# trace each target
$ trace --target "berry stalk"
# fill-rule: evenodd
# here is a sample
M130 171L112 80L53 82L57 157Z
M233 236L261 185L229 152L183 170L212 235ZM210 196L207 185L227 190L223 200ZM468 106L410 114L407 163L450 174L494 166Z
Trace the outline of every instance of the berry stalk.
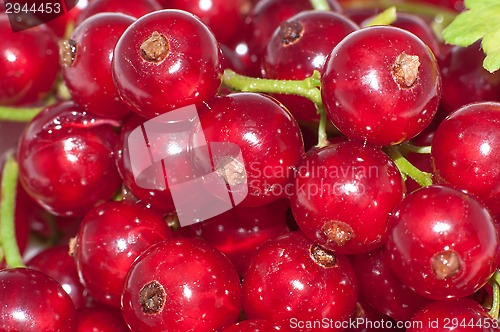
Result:
M431 146L417 146L410 144L412 143L405 142L401 144L400 143L399 147L404 150L408 152L416 153L421 154L430 154L431 152Z
M11 267L23 267L25 266L22 259L17 242L15 234L15 222L14 218L15 212L16 188L18 179L18 164L14 158L13 154L9 154L5 163L2 175L1 187L0 216L0 241L4 252L6 264Z
M396 7L393 6L388 8L379 14L377 15L363 26L363 27L367 27L381 25L389 25L393 23L397 18Z
M302 80L281 80L257 78L241 75L231 70L225 69L223 76L223 84L234 90L249 92L254 92L298 95L306 98L318 105L322 105L321 94L319 89L320 83L320 75L318 71L314 71L312 75Z
M32 120L42 109L41 107L26 108L14 107L4 106L0 106L0 121L21 122L28 122Z
M402 174L411 178L415 181L421 186L424 187L432 185L432 174L422 171L417 168L412 164L404 157L396 146L388 146L383 148L384 150L394 162Z
M491 287L492 285L493 293L492 306L489 312L489 315L493 318L498 320L500 309L500 272L497 270L491 278L490 281Z
M327 1L325 0L310 0L312 6L314 10L322 11L326 11L330 10L330 7Z

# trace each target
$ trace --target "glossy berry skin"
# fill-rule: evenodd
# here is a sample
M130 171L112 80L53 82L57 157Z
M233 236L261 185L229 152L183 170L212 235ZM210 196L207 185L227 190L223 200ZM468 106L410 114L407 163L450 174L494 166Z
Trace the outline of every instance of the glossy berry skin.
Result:
M63 216L82 216L97 203L112 198L121 183L115 164L113 152L118 138L113 126L109 121L92 116L83 112L76 104L68 101L45 108L28 124L20 139L18 147L19 169L19 177L28 194L52 214Z
M356 142L344 142L313 151L297 167L298 172L295 178L295 191L291 199L291 206L294 217L299 227L309 239L338 253L351 254L370 251L382 245L385 236L387 219L392 211L403 198L404 186L400 173L390 158L379 149Z
M146 118L150 118L181 107L202 102L214 97L221 83L222 68L221 63L222 54L213 33L195 16L185 11L165 9L155 12L140 18L129 27L120 38L115 49L115 55L113 59L113 72L115 84L122 99L138 114Z
M79 278L74 258L69 255L69 249L67 245L60 245L47 248L30 259L25 265L30 268L41 272L56 280L70 296L76 308L81 308L86 306L86 291Z
M453 46L445 58L440 63L443 85L443 91L439 116L443 118L467 104L481 102L496 101L500 100L500 72L490 73L483 68L484 53L481 49L480 42L477 42L467 47L463 47Z
M249 319L267 319L292 328L298 328L302 331L320 331L325 329L297 325L306 321L321 320L325 317L335 322L348 320L355 310L357 298L357 281L351 265L346 257L321 248L308 240L299 232L293 232L268 242L260 248L252 264L243 281L243 292L244 296L243 309ZM332 324L328 331L341 331Z
M223 330L223 332L262 332L283 331L292 331L284 325L279 325L271 321L258 319L252 320L246 320L238 322Z
M432 161L435 175L439 182L452 185L477 196L487 205L493 215L500 214L500 103L494 102L486 102L467 105L453 113L441 123L435 133L432 145Z
M471 295L484 285L494 272L500 261L498 250L499 240L497 231L492 217L481 203L471 196L449 187L436 185L420 189L408 195L395 211L389 221L389 230L386 245L394 271L401 281L417 293L435 300L453 299Z
M362 29L349 35L335 47L328 59L321 77L322 89L322 99L330 121L344 134L350 138L376 145L392 145L411 139L428 126L436 113L441 94L441 79L435 57L426 45L414 35L399 28L384 26L378 26Z
M241 301L241 288L238 274L228 259L220 252L202 240L192 239L176 239L163 241L151 247L136 260L128 273L122 297L122 314L130 329L136 331L150 330L175 331L214 331L221 330L236 322L240 311Z
M259 247L266 242L288 232L287 221L287 212L289 208L289 201L286 199L281 199L277 201L263 206L255 207L243 207L237 206L226 212L203 222L194 224L189 226L190 230L194 235L203 239L226 255L237 269L239 275L243 277L248 269Z
M161 214L151 210L144 205L122 202L108 202L96 207L87 214L81 224L76 240L76 245L74 249L75 259L80 277L90 295L96 299L110 306L119 307L122 289L125 281L125 277L133 262L140 254L154 244L170 237L171 233Z
M53 87L59 70L58 49L57 40L54 34L48 29L42 25L29 29L14 33L10 25L9 20L6 14L0 13L0 38L2 41L2 51L0 54L0 71L2 74L0 77L0 105L11 105L15 106L35 103L40 101L45 98Z
M135 21L134 17L116 13L104 13L93 16L79 25L71 35L66 48L61 48L64 54L62 72L64 81L74 101L86 111L102 117L119 119L128 116L131 111L121 99L118 94L112 78L112 60L115 46L119 38L129 25Z
M437 301L429 304L414 315L411 320L411 327L406 330L409 332L434 332L457 331L483 332L498 331L498 321L489 316L487 310L477 302L468 298L461 298L461 299L450 301Z
M156 0L136 0L132 2L128 1L114 0L92 0L86 8L78 15L77 26L80 25L83 21L92 16L101 13L120 13L137 18L141 17L147 14L161 9L161 7Z
M109 308L83 308L76 311L76 315L78 328L78 332L130 332L121 314L121 310Z
M236 0L230 1L224 0L202 1L180 0L159 0L160 4L165 8L184 10L193 14L200 18L203 23L207 25L214 34L218 42L226 44L234 40L243 28L246 8L251 6L250 0Z
M235 144L240 148L245 167L244 182L237 184L248 187L248 196L241 202L239 206L258 206L265 205L291 194L291 180L294 168L302 159L304 155L304 148L299 125L287 110L273 98L266 95L253 93L235 93L222 97L217 97L198 109L204 136L207 142L226 142ZM198 146L202 143L196 141L196 136L194 146ZM233 186L237 191L239 186Z
M360 29L356 24L337 13L324 11L305 11L293 16L284 22L275 30L268 43L261 62L263 78L298 80L303 79L311 75L314 70L322 71L327 57L339 42L350 33ZM298 120L310 121L319 119L314 103L302 97L287 95L280 95L276 97L286 106Z
M75 309L70 297L58 283L51 278L44 274L35 270L22 268L0 270L0 297L4 302L0 309L0 331L21 331L25 332L36 331L49 331L72 332L76 331L76 316Z
M352 263L358 279L360 297L371 307L395 320L402 321L408 321L419 310L431 301L430 299L420 296L399 280L392 270L390 258L387 253L384 247L379 249L363 254L353 256Z

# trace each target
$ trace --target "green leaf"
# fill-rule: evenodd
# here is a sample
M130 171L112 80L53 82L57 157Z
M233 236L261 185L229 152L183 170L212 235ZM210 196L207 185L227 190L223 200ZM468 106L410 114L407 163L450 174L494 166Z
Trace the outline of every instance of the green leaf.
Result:
M465 0L466 11L458 15L448 27L443 30L443 37L446 43L466 47L481 39L482 39L482 47L487 56L484 61L483 67L490 72L500 69L500 0Z

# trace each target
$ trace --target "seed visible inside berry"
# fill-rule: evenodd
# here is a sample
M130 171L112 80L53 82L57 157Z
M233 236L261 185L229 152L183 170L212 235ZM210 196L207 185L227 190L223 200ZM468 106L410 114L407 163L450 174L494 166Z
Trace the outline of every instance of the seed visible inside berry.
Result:
M151 314L155 314L161 311L164 305L165 301L165 291L161 285L157 281L152 281L143 287L139 294L140 300L144 313Z
M459 255L453 250L445 250L434 255L431 260L431 264L434 272L438 280L442 280L455 275L461 271L461 261Z
M140 47L141 51L141 55L145 61L157 63L163 61L168 54L170 49L169 44L167 40L163 35L156 31L154 31L149 38L144 41Z

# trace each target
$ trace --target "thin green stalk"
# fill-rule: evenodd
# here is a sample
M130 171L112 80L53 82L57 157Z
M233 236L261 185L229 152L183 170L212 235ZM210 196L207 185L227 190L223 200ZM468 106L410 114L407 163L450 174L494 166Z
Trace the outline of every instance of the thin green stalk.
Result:
M0 121L21 122L28 122L32 120L43 108L42 107L26 108L18 107L0 106Z
M457 13L444 7L416 1L407 1L401 2L401 0L353 0L351 1L346 1L342 2L342 7L346 9L353 9L380 8L384 9L395 6L398 12L400 11L422 15L434 18L438 18L445 25L449 24L456 17Z
M396 146L389 146L384 148L384 151L389 155L396 165L400 171L402 173L408 176L418 183L419 185L423 187L432 185L432 174L422 171L417 168L408 161L401 153Z
M325 110L322 104L321 105L315 104L317 109L317 113L319 114L320 118L320 120L318 126L318 142L316 146L320 148L324 147L328 145L328 139L326 130L327 120L327 115Z
M363 25L363 27L377 26L384 25L389 25L393 23L397 18L396 7L393 6L388 8L379 14Z
M330 7L327 1L328 0L310 0L310 2L314 10L325 11L331 10L330 9Z
M10 154L5 162L2 177L1 186L0 215L0 237L5 257L6 264L11 267L23 267L25 266L22 259L17 242L15 234L15 214L16 192L18 177L18 165L12 154Z
M317 104L322 104L321 99L321 94L319 89L320 81L319 72L315 71L310 77L302 80L275 80L271 79L255 78L238 74L232 70L226 69L223 75L223 84L234 90L249 92L257 92L275 94L291 94L301 96L306 98Z
M410 143L406 142L403 143L399 145L400 147L401 148L406 151L421 154L430 154L431 152L431 146L416 146Z
M492 318L497 319L498 319L500 310L500 275L499 271L496 271L490 280L490 283L492 287L493 291L492 307L491 308L489 312L489 314Z

